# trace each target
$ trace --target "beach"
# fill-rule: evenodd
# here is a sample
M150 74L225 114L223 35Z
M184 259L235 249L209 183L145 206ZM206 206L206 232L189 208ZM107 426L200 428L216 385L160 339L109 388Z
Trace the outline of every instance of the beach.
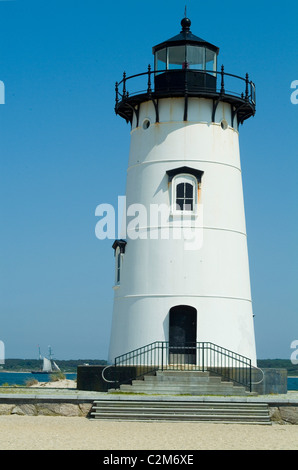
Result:
M199 423L191 422L139 422L92 420L82 416L53 416L39 415L35 416L16 414L4 415L0 416L0 450L115 450L165 450L171 451L187 450L191 451L200 450L298 450L298 425L272 423L272 425ZM35 390L42 388L46 390L58 388L62 391L67 389L74 392L76 388L76 382L69 380L35 384Z
M233 424L186 423L160 423L95 421L80 417L26 416L11 415L7 416L0 416L0 450L7 450L298 450L298 426L274 424L270 426Z
M35 383L30 387L33 388L44 388L49 389L53 388L58 389L56 388L63 389L76 389L76 382L75 380L61 379L56 381L42 382Z

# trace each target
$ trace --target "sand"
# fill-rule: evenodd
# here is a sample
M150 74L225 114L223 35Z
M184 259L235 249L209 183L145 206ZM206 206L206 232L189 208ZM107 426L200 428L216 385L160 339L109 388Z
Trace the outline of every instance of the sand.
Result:
M61 379L56 381L43 382L39 382L32 385L31 388L60 388L64 389L67 388L76 389L77 385L75 380Z
M298 450L298 426L273 424L272 426L252 425L222 424L196 423L157 423L94 421L81 417L62 417L6 415L0 417L0 450L7 450Z
M84 417L22 416L15 414L0 416L0 450L145 450L268 450L298 450L298 426L274 424L270 426L233 424L189 423L164 423L120 422L93 420ZM69 380L60 380L56 382L41 382L33 387L50 388L76 388L76 382Z

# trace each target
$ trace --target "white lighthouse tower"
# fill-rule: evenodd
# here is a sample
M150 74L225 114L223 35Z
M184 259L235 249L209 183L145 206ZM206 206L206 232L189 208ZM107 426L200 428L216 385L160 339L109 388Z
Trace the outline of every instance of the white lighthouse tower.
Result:
M256 355L241 169L239 149L239 129L241 124L255 114L255 87L248 77L242 78L226 73L223 67L217 68L218 48L191 33L191 22L187 17L181 21L182 30L178 35L154 47L154 69L149 66L146 72L130 77L123 76L123 80L116 84L116 113L131 124L131 139L127 178L125 214L121 237L114 242L115 262L114 306L109 354L109 360L112 364L116 357L159 341L170 348L179 344L183 353L183 346L201 343L213 344L250 359L252 365L256 365ZM190 362L196 363L195 351L191 357Z

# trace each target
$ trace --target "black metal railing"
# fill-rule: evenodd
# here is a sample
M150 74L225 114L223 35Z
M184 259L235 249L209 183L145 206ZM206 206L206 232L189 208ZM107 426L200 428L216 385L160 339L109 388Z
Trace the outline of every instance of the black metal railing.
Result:
M250 80L247 73L245 78L232 74L226 73L223 65L220 71L207 70L187 69L183 70L179 69L151 70L150 64L147 71L127 77L124 71L122 81L116 82L115 86L116 96L116 110L121 102L125 101L133 96L145 94L151 95L158 92L154 79L164 73L170 76L178 72L180 76L185 75L185 77L200 76L205 79L208 77L214 77L215 81L210 85L204 80L197 81L198 85L193 80L190 89L189 84L189 80L185 78L183 92L187 93L191 92L208 94L212 95L215 93L227 96L236 97L251 104L254 107L256 103L256 93L255 84ZM171 86L171 92L175 92L175 87ZM132 87L128 91L128 86L133 82ZM181 91L181 86L178 90Z
M167 370L186 371L207 371L220 376L226 380L241 384L251 391L251 387L252 379L251 375L252 371L251 359L229 350L209 342L203 342L176 344L171 344L168 342L157 341L122 355L115 358L114 365L110 370L113 376L112 380L117 388L122 384L155 372L159 370L163 371Z

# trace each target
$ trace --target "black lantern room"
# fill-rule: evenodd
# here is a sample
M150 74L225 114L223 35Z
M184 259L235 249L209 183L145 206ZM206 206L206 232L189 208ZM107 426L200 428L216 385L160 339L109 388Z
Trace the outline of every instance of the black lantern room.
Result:
M184 90L186 84L189 91L200 88L204 88L212 90L216 90L217 57L219 52L219 48L194 35L190 30L191 21L187 18L183 18L181 22L182 29L180 33L172 38L152 48L153 50L155 67L155 90L161 90L172 89L177 90L183 88ZM199 73L192 73L195 71Z
M147 71L128 77L125 72L121 81L116 83L116 95L115 112L131 124L135 116L137 127L139 123L139 113L141 104L147 101L153 101L157 123L159 120L159 99L173 97L183 97L185 103L184 108L183 120L188 121L188 98L193 97L211 99L213 104L210 118L211 122L215 122L218 103L222 101L231 104L232 127L237 117L237 124L241 124L247 119L255 114L256 103L255 98L255 84L249 80L248 73L244 78L225 72L223 64L218 71L218 60L219 48L212 44L196 36L190 31L191 21L187 18L183 18L181 22L182 29L179 34L153 47L154 63L154 68L149 65Z

